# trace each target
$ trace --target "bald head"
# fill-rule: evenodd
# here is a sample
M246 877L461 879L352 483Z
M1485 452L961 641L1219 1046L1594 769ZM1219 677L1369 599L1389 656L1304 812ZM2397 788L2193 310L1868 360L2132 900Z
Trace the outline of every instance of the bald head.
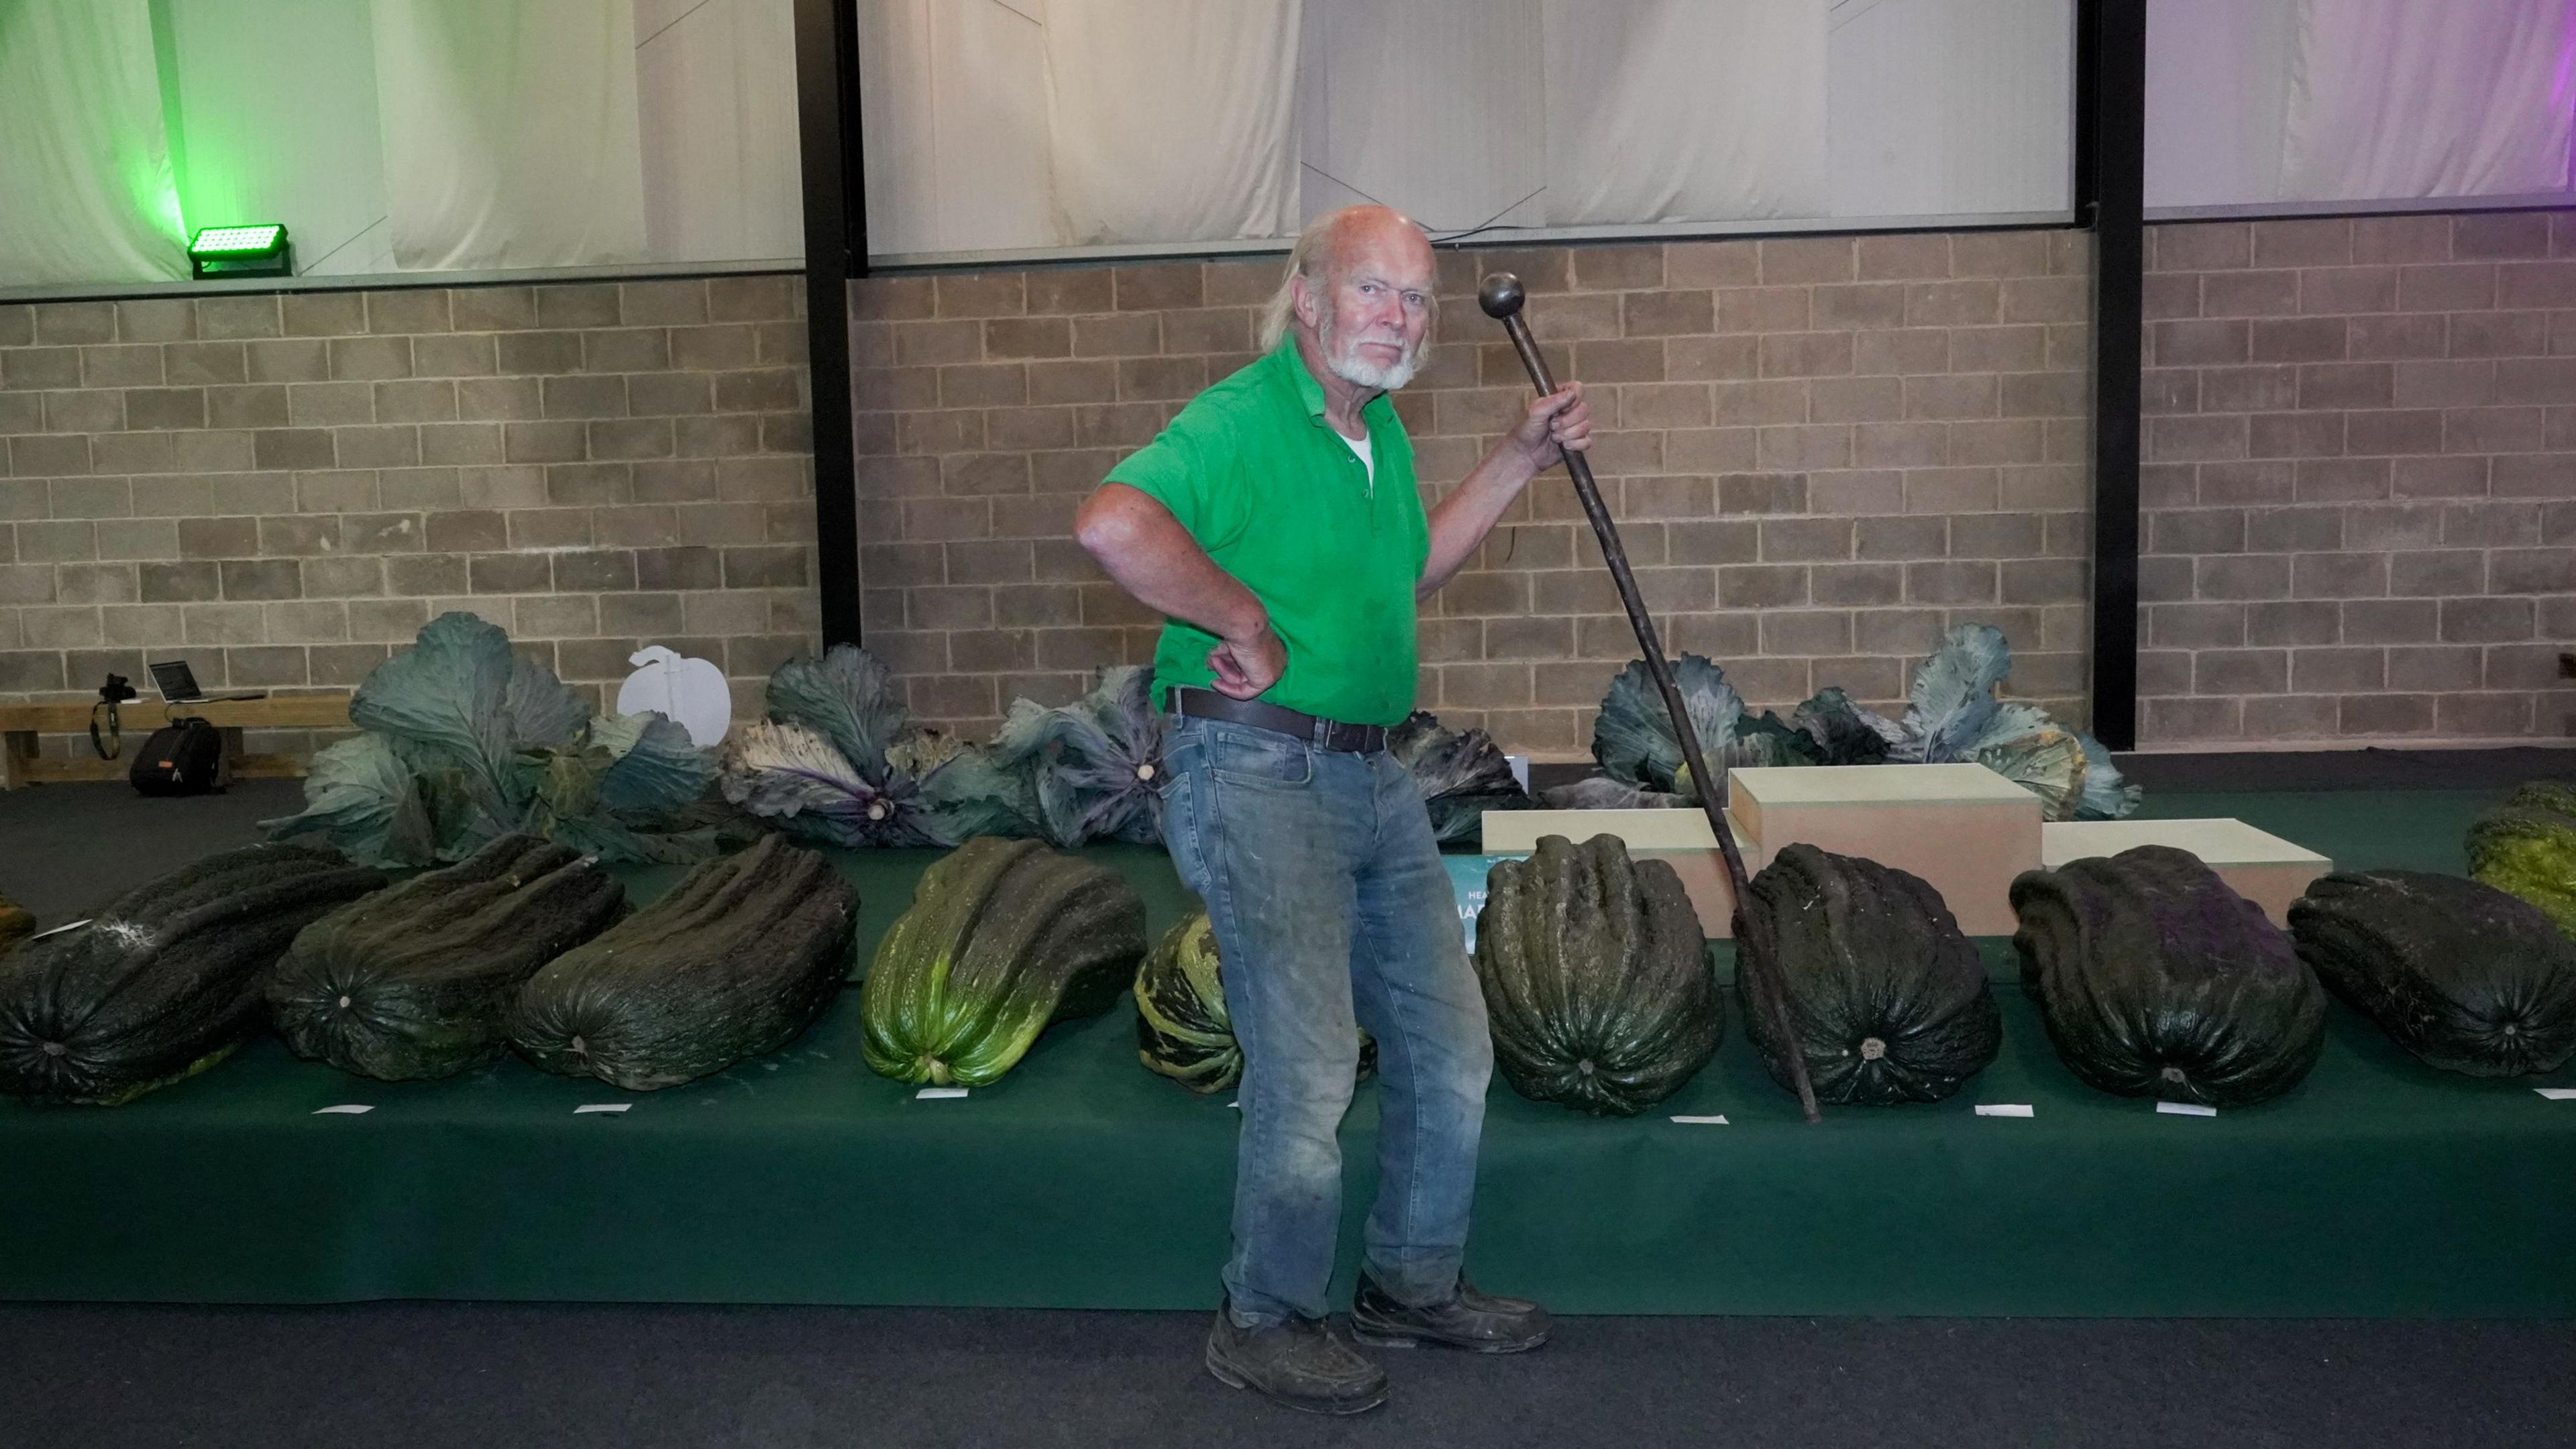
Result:
M1264 316L1262 342L1267 349L1293 330L1333 373L1370 390L1393 390L1410 381L1433 322L1434 257L1427 237L1413 220L1388 207L1361 204L1324 215L1306 227L1292 250L1285 275Z

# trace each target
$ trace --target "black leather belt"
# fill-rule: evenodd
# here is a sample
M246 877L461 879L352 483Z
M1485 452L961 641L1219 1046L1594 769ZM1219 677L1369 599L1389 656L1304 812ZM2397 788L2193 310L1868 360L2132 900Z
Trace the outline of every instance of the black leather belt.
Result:
M1237 700L1208 689L1178 686L1169 692L1173 710L1185 716L1215 719L1262 728L1295 737L1317 747L1340 752L1371 753L1386 748L1386 727L1345 723L1258 701Z

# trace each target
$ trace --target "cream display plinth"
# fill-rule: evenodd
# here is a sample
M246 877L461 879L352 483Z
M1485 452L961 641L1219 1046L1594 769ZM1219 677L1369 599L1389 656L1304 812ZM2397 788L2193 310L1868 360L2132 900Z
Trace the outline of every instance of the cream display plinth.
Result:
M2287 927L2287 910L2317 878L2332 871L2334 863L2323 855L2232 818L2055 822L2042 825L2041 853L2044 866L2054 870L2076 859L2110 856L2140 845L2156 844L2182 849L2211 866L2232 889L2261 906L2273 923Z
M2009 884L2016 875L2041 865L2041 813L2037 796L1981 765L1961 763L1824 767L1744 767L1728 771L1728 811L1741 832L1758 843L1759 859L1747 858L1754 870L1788 845L1803 842L1837 854L1865 857L1921 877L1939 892L1965 931L1972 935L2007 935L2018 925L2009 904Z
M1541 836L1560 835L1578 843L1606 833L1622 839L1635 859L1663 859L1675 868L1708 937L1730 938L1735 896L1714 836L1702 809L1625 809L1490 811L1482 816L1482 850L1487 856L1528 854ZM1734 838L1749 872L1756 869L1755 844L1740 821L1732 821Z

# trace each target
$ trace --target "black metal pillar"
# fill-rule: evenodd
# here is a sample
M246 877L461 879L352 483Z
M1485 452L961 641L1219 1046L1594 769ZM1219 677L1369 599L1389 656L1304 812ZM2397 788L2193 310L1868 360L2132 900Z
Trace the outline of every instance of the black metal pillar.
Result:
M854 0L795 0L795 41L798 79L817 541L816 560L823 643L858 643L862 637L849 343L848 280L866 275L866 235Z
M2112 750L2131 750L2136 742L2140 520L2141 411L2146 0L2078 0L2077 198L2079 217L2096 235L2095 280L2092 326L2094 390L2091 663L2092 724L2096 735Z

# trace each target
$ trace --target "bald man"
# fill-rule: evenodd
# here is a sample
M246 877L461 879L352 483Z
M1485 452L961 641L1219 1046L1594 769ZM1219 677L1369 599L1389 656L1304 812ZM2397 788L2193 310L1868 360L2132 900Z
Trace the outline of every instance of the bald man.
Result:
M1221 957L1229 1015L1245 1059L1231 1255L1205 1361L1216 1378L1304 1410L1355 1414L1385 1402L1386 1375L1325 1325L1342 1193L1337 1128L1352 1098L1362 1028L1379 1043L1380 1175L1350 1327L1361 1343L1519 1352L1544 1342L1549 1319L1536 1304L1479 1293L1461 1274L1491 1055L1485 1012L1425 807L1385 737L1414 707L1416 605L1454 575L1534 476L1590 442L1590 416L1578 385L1532 403L1513 428L1426 517L1409 443L1387 395L1412 379L1435 322L1433 250L1416 224L1385 207L1353 207L1319 219L1299 239L1262 325L1265 356L1199 394L1152 443L1119 463L1078 514L1077 538L1122 587L1166 618L1154 665L1156 698L1170 716L1162 789L1165 836L1180 876L1207 904Z

